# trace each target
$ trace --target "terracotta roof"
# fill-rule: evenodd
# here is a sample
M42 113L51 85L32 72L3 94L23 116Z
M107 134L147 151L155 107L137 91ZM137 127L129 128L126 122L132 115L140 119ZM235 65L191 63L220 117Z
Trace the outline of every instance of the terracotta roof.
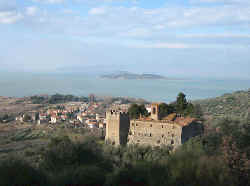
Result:
M173 121L176 119L176 115L178 114L175 113L171 113L173 114L170 114L162 119L162 120Z
M175 122L181 126L183 126L183 127L188 125L197 120L195 118L187 117L183 118L185 117L178 117L173 121Z

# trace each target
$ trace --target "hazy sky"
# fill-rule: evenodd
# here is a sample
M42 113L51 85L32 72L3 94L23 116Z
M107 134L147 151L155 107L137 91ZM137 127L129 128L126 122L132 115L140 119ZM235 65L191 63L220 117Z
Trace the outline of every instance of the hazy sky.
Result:
M65 72L69 71L84 72L97 70L99 72L111 70L126 70L139 73L148 72L157 73L170 76L177 76L250 78L250 0L0 0L0 71Z

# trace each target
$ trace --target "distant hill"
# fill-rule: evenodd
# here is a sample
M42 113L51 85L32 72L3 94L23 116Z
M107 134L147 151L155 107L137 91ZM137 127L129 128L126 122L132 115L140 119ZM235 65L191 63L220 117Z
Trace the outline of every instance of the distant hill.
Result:
M228 117L243 120L241 119L246 119L247 117L250 113L250 89L246 91L238 91L231 94L225 94L219 97L214 98L195 101L193 102L196 104L200 104L201 107L205 115L206 116L211 117L214 119L218 119L224 117Z
M101 78L112 79L168 79L165 77L160 75L150 74L138 74L127 72L117 72L119 73L108 74L100 76Z

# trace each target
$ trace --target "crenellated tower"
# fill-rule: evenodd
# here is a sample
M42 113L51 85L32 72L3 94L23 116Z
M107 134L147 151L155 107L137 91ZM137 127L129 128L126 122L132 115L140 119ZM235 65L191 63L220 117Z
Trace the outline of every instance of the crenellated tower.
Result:
M106 118L107 122L106 129L106 135L105 140L110 143L116 145L125 145L127 142L127 138L128 136L130 123L129 114L124 112L116 111L112 110L107 112L106 113Z

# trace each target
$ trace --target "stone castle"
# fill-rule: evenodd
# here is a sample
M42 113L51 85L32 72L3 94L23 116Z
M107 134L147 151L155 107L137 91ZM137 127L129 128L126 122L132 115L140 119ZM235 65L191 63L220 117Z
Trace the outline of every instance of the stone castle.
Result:
M151 104L151 116L147 118L142 118L134 120L130 120L128 113L121 112L117 111L110 111L106 113L107 124L106 129L106 135L105 140L110 143L114 145L137 144L154 146L169 145L175 148L179 146L185 142L189 139L195 136L201 135L203 132L203 128L201 123L197 121L193 118L187 117L186 118L179 116L176 114L171 114L165 118L159 119L159 104Z

